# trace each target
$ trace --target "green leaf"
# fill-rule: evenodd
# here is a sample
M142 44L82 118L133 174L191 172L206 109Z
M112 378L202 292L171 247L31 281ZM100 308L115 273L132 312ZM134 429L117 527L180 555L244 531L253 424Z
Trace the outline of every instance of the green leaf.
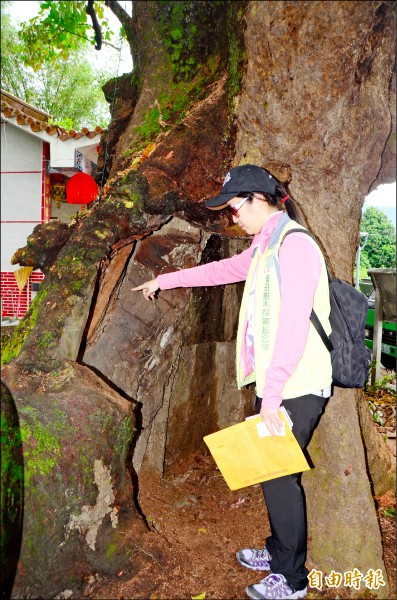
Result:
M172 61L176 62L178 61L180 56L180 52L178 51L174 51L171 55L171 57L170 57Z
M57 60L59 56L68 57L63 48L78 49L89 43L95 45L95 39L91 22L85 10L86 2L82 0L57 0L59 1L49 0L41 3L38 15L26 23L21 23L20 38L30 49L26 56L26 64L36 69L44 63ZM103 17L104 4L96 1L95 6L102 33L104 39L109 39L108 35L111 31L108 20Z
M183 37L183 33L182 29L178 28L175 28L170 31L170 36L175 40L181 40Z
M1 4L1 55L2 87L19 98L51 114L53 122L69 129L81 129L84 125L92 129L99 125L106 127L110 121L109 106L100 87L113 76L117 66L115 53L115 62L101 71L94 68L88 54L89 43L79 41L77 47L71 36L66 36L65 43L61 49L42 42L41 38L33 32L28 23L24 23L21 28L27 36L20 36L5 7L6 3ZM49 41L59 33L54 29L49 32ZM78 102L76 102L76 90L78 90ZM85 4L77 1L77 5Z
M384 213L379 208L368 206L363 215L360 230L368 232L368 240L362 251L361 257L363 262L367 267L378 268L395 268L396 236L396 232L394 226Z

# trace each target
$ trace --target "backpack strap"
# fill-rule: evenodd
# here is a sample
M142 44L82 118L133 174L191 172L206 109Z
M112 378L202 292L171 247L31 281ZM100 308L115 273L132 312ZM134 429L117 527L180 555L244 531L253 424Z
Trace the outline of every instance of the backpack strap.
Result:
M334 348L332 343L325 331L315 311L314 312L313 308L310 316L310 319L313 325L320 336L324 344L329 352L331 352Z
M328 351L331 352L334 348L332 343L329 337L326 333L314 309L311 310L310 320L321 338ZM316 242L317 241L314 235L306 229L296 228L286 231L286 233L281 241L280 247L286 236L292 233L303 233L309 236ZM330 272L327 264L326 265L328 278L330 281Z

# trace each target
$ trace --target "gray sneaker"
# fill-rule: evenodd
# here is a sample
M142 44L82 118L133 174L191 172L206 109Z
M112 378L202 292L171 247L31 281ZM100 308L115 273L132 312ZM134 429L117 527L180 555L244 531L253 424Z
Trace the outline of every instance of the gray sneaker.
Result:
M307 587L302 590L296 590L288 583L283 575L279 574L270 574L258 583L247 587L245 591L248 597L253 600L284 600L303 599L307 593Z
M244 549L237 552L236 555L237 560L241 565L245 567L253 570L264 571L271 571L270 565L271 556L266 547L261 549Z

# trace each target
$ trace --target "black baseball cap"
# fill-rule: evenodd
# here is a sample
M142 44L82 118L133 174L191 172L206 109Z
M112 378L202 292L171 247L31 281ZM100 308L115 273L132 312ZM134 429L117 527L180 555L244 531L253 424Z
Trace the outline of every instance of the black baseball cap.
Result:
M229 200L243 192L265 192L274 195L276 189L277 181L270 173L258 166L248 164L235 167L230 170L225 177L222 189L220 194L205 203L206 208L219 209L224 208Z

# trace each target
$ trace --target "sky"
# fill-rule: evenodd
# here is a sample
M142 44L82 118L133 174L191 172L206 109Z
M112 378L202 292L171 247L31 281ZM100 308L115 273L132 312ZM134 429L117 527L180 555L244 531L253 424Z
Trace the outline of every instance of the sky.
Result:
M124 42L120 53L110 47L103 45L101 50L97 51L93 48L92 52L93 60L98 67L109 63L114 64L115 72L115 76L132 71L132 60L127 42ZM366 199L363 208L363 212L369 206L375 206L384 212L396 228L396 183L381 185L369 194ZM35 0L22 1L20 0L12 4L11 13L16 21L28 20L37 14L39 6L39 2ZM108 8L106 12L112 28L115 33L114 45L119 46L117 37L120 27L120 23ZM122 0L120 3L126 10L130 10L131 2L126 2Z
M391 184L385 184L381 185L370 193L366 198L363 208L364 213L367 207L374 206L383 211L396 228L396 182Z

